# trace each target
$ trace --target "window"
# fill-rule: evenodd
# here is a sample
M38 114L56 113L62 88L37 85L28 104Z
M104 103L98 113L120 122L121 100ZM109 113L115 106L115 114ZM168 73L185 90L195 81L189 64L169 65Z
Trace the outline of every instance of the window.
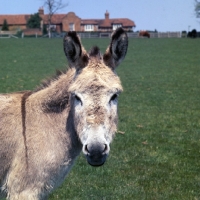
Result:
M69 26L69 31L75 31L75 28L74 23L70 23Z
M85 26L85 31L94 31L94 25L88 25L90 24L86 25Z
M113 30L115 30L120 27L122 27L122 25L120 24L113 24Z

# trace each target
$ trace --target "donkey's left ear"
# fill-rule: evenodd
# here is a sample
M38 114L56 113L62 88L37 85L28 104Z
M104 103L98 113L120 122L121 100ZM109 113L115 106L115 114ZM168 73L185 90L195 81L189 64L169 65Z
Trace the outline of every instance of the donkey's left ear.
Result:
M83 68L86 64L88 61L88 56L85 50L82 46L79 38L76 33L77 32L71 31L73 32L68 32L68 34L66 34L63 41L64 51L69 63L70 67L76 67L78 69Z
M121 62L125 57L128 47L128 38L126 33L121 27L117 29L116 30L112 35L111 42L106 51L103 57L104 62L105 64L113 69L115 69Z

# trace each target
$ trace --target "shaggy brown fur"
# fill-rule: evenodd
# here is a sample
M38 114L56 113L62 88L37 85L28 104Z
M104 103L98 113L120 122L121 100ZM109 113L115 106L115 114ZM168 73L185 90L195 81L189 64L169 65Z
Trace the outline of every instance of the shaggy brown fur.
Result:
M76 158L80 154L81 148L85 155L89 164L96 166L102 165L105 161L110 149L109 145L117 128L117 96L123 90L119 78L115 72L115 68L124 58L127 50L128 40L125 32L120 28L113 34L111 43L105 54L102 57L98 47L94 47L89 54L84 50L78 37L75 32L69 32L64 39L64 50L70 66L66 73L61 73L55 78L45 83L39 88L34 91L0 95L0 193L7 195L7 198L11 200L37 200L46 199L51 191L62 183L67 174L70 170Z

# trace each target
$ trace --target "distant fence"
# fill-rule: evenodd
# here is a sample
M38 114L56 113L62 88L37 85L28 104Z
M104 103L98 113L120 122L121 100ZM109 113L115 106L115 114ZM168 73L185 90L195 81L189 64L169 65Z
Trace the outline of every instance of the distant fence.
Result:
M149 32L150 36L150 38L181 38L181 32ZM128 37L133 38L143 38L145 37L139 36L139 32L129 32L127 33Z
M93 32L95 33L91 32L81 32L77 34L82 38L107 38L111 37L111 33L109 32Z
M150 32L149 35L150 33L150 38L181 38L181 32ZM93 32L80 32L82 33L78 33L81 38L107 38L111 37L111 35L112 33L97 32L91 33ZM139 32L127 32L128 37L131 38L145 38L141 36L139 36Z
M78 35L82 38L110 38L112 33L108 32L78 32ZM181 32L150 32L149 35L150 33L150 38L181 38ZM128 37L131 38L145 38L141 36L139 36L139 32L127 32ZM52 37L63 37L63 32L62 34L58 34L54 35L52 33Z
M78 34L80 38L107 38L111 37L111 34L113 33L107 32L77 32L77 34ZM66 33L62 32L64 33L51 33L51 37L55 38L59 38L61 37L63 38Z
M13 37L14 38L19 38L15 36L17 32L15 31L0 31L0 38L9 38Z
M28 28L24 30L23 29L22 36L22 37L27 36L31 36L35 35L35 37L42 36L42 31L38 28L34 28L30 29L32 28Z
M110 38L112 33L110 32L78 32L78 34L80 37L81 38ZM181 38L182 36L181 32L149 32L150 36L150 38ZM0 38L9 38L13 37L18 38L14 35L16 35L16 31L0 31ZM139 36L139 32L127 32L128 37L131 38L145 38L141 36ZM60 33L53 33L50 35L54 38L63 38L65 34L64 32ZM34 33L31 32L34 36L34 34L35 33L35 37L45 37L40 35L42 34L38 32L36 34L34 31ZM23 32L22 34L22 38L23 38L25 34Z

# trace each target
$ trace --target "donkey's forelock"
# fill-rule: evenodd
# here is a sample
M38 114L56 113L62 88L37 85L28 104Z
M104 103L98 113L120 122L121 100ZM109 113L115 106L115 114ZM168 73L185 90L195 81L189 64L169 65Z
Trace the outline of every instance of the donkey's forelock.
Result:
M102 59L102 57L99 47L95 46L90 50L89 55L90 58L94 57L97 58Z

